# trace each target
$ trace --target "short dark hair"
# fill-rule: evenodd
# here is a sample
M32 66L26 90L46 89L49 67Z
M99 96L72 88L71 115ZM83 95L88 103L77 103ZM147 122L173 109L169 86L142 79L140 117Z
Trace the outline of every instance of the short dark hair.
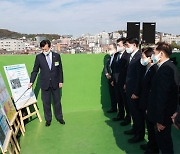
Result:
M127 38L126 40L126 44L127 42L131 44L135 43L137 48L139 44L139 40L136 38Z
M122 41L124 45L126 41L126 38L124 37L122 37L116 40L118 41L115 42L120 43L118 42Z
M153 54L154 54L153 48L149 47L145 48L142 49L142 54L143 52L146 56L147 57L151 57L152 55Z
M40 43L40 46L41 48L44 47L47 43L49 48L51 47L51 42L48 40L42 40Z
M169 57L172 53L172 49L171 45L165 42L158 42L157 45L156 50L161 51L162 51Z

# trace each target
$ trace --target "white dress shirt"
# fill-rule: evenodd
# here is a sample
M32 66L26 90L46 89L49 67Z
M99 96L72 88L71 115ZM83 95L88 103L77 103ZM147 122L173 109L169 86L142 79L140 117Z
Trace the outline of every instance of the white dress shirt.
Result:
M43 55L44 54L46 58L46 60L48 63L47 56L50 56L50 60L52 64L52 52L50 50L48 54L46 54L45 55L43 51Z
M169 57L168 59L162 62L157 64L158 66L158 70L161 66L161 65L169 60Z
M139 50L138 48L137 50L132 53L130 57L130 61L128 62L132 62L131 61L134 56Z

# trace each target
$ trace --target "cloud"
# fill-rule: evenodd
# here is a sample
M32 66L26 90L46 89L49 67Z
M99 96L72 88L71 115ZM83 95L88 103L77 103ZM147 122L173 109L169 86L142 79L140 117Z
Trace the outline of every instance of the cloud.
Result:
M20 32L25 33L50 33L67 34L80 35L84 33L96 33L100 32L104 30L109 32L120 29L126 29L126 22L132 21L149 22L147 21L157 22L157 31L171 32L176 34L180 34L179 32L180 22L180 4L178 0L174 0L170 1L166 0L150 0L152 1L136 0L137 1L131 0L126 1L124 0L82 0L35 0L7 0L5 1L0 1L0 16L1 20L0 25L2 28L6 28Z

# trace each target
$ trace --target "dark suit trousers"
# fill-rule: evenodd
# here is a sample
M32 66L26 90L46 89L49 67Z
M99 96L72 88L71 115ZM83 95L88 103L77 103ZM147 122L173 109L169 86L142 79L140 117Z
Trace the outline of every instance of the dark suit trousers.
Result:
M148 120L147 115L146 116L146 123L148 135L148 141L147 145L148 143L148 148L156 151L160 151L159 150L156 138L155 131L155 127L154 129L155 125L153 123Z
M112 87L111 82L112 81L108 80L109 90L111 102L111 109L116 110L117 110L117 103L115 95L115 90L113 86Z
M163 154L172 154L174 153L173 148L173 143L171 135L171 124L168 124L163 131L158 132L157 130L156 133L156 137L158 145L159 148L162 153Z
M51 88L53 87L48 87L50 88L46 90L41 89L42 93L41 95L43 103L44 114L46 122L47 121L51 121L52 119L51 103L51 96L53 96L54 108L55 116L57 120L63 119L62 110L60 98L60 92L59 88L55 89Z
M123 117L124 119L125 115L125 111L126 113L126 118L129 118L130 120L130 113L129 108L127 104L126 98L126 94L123 88L124 87L118 84L115 84L115 93L118 106L118 111L119 109L118 116L119 117Z
M127 102L129 106L133 122L133 128L135 132L135 136L136 135L140 137L144 137L145 133L144 124L143 125L144 121L144 117L143 119L141 112L139 108L139 104L138 103L139 99L135 100L132 100L131 97L132 94L131 93L127 93Z

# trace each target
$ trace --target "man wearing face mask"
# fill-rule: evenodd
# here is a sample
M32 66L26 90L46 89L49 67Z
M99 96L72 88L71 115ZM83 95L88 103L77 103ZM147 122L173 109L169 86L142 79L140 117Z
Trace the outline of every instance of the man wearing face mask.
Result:
M122 37L117 40L117 48L118 54L116 60L113 77L113 81L115 89L116 98L118 105L118 112L117 117L113 118L113 122L114 121L124 120L124 126L129 124L131 120L129 108L126 101L126 94L124 89L124 85L126 80L127 69L128 67L130 54L129 54L125 51L125 47L124 45L126 40L127 39ZM126 117L125 115L126 113Z
M141 86L141 82L143 75L145 71L145 66L142 66L140 62L141 56L141 52L138 48L139 42L138 40L134 38L131 38L126 40L126 51L131 54L129 62L129 65L127 70L126 85L125 87L126 89L127 102L129 106L133 122L133 128L124 132L125 134L129 135L133 135L135 136L128 140L129 143L136 143L142 141L144 138L144 134L145 133L141 132L142 123L141 125L139 118L140 116L140 112L138 106L139 99Z
M160 42L157 46L154 51L154 55L152 55L152 59L154 63L157 63L158 67L157 73L155 75L152 81L152 85L149 96L147 112L148 120L154 124L154 128L156 132L155 134L157 141L159 150L160 150L162 154L166 153L170 154L174 153L173 148L173 144L171 134L171 128L172 122L171 117L176 110L178 102L178 87L179 81L178 72L175 66L170 60L169 58L172 53L172 49L170 45L164 42Z
M115 94L114 87L112 84L112 77L113 69L116 57L117 47L115 43L111 44L109 46L109 56L106 63L104 67L104 71L105 75L108 80L109 90L111 102L111 109L106 112L109 113L117 112L117 102L115 98Z
M30 88L31 88L33 84L40 69L40 81L41 95L43 103L44 114L46 122L45 126L47 127L51 125L52 116L51 105L51 94L53 97L55 116L57 120L60 124L65 124L65 122L63 119L62 109L61 105L60 96L60 88L62 88L63 82L63 72L61 60L60 55L50 50L51 44L49 40L42 40L40 44L41 50L42 48L42 53L37 55L35 61L32 73L31 72L30 82L28 86Z
M142 126L141 129L142 134L145 134L145 120L146 122L147 129L148 135L148 143L146 144L140 145L141 149L146 150L146 153L158 153L157 142L156 142L154 129L150 122L148 121L146 113L147 109L148 100L149 94L151 87L152 78L153 78L157 70L157 65L153 63L151 57L154 52L153 53L153 48L149 47L147 48L142 49L142 56L140 61L143 66L146 66L146 71L143 77L141 85L141 90L139 103L139 107L141 116L139 118L141 125Z

